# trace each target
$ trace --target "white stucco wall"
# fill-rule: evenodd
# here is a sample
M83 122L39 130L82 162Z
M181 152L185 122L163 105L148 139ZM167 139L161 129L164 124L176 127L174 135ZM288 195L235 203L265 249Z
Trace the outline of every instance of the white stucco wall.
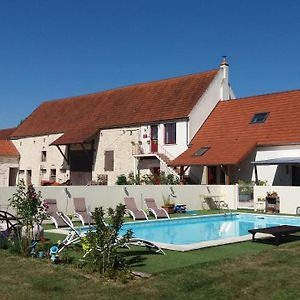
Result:
M65 168L68 169L65 162L63 157L59 151L56 146L49 146L52 142L61 136L61 134L53 134L49 135L34 137L29 137L16 140L12 140L12 141L20 154L19 170L24 171L24 174L19 174L19 179L26 179L26 172L31 169L32 175L31 181L35 185L40 185L40 179L49 180L50 174L50 169L56 169L56 181L63 182L67 180L69 175L69 171L63 174L60 170ZM41 161L41 155L42 151L46 151L47 154L45 163ZM46 169L46 174L41 175L41 169ZM62 151L65 152L65 146L61 146Z
M232 178L235 183L238 179L247 180L255 180L255 174L253 165L250 163L253 161L258 161L271 159L275 158L300 157L300 145L290 145L286 146L259 147L254 151L239 165L233 168ZM269 166L257 166L258 176L259 180L267 181L267 185L283 185L283 186L292 184L292 174L291 167L272 165Z
M12 168L18 168L19 166L19 158L17 157L4 156L0 156L0 187L8 186L9 184L9 169Z
M266 197L267 193L270 192L277 192L279 199L280 203L279 204L280 213L287 214L296 214L296 208L300 206L300 187L274 186L255 186L254 189L254 201L257 202L258 198L262 198Z
M58 209L69 214L74 213L73 201L73 197L85 197L87 206L92 210L96 207L103 206L106 210L109 206L114 208L118 203L124 203L124 197L134 197L138 208L145 208L144 199L148 197L154 198L159 206L163 204L163 199L173 194L174 203L179 204L186 204L188 210L198 210L203 209L202 201L204 196L220 196L222 200L226 201L231 209L236 209L237 205L236 190L237 186L224 186L216 185L212 186L200 185L188 185L184 186L180 185L173 186L161 185L150 185L144 186L77 186L59 187L55 186L45 187L36 187L36 189L41 191L43 199L50 198L56 199L58 204ZM0 188L0 207L7 207L7 200L15 192L15 188Z
M192 110L189 116L189 135L188 139L190 143L190 141L205 121L216 105L220 99L226 100L229 99L229 94L233 100L235 97L228 83L228 74L221 67L214 79L211 83L206 91Z

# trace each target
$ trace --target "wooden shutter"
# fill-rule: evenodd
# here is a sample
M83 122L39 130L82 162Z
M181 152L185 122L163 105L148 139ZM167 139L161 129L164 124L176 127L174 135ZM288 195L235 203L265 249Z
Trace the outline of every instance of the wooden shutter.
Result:
M114 151L105 151L104 156L105 156L105 160L104 169L106 171L113 171L114 169Z

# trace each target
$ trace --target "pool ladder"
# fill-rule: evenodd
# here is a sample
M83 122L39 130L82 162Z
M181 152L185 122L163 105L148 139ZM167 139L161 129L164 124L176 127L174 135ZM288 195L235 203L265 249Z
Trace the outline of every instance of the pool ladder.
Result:
M229 209L229 205L224 201L222 201L224 200L220 201L219 206L219 210L220 208L223 212L224 214L225 215L229 214L232 215L232 211Z

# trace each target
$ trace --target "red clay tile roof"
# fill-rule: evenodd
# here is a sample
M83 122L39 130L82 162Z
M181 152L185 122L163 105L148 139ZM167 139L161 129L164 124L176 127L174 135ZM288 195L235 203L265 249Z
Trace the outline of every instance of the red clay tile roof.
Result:
M209 117L197 133L191 142L191 147L173 161L170 165L206 165L229 164L237 164L243 160L256 146L263 145L282 145L294 143L300 144L300 90L292 91L263 95L227 101L219 102ZM269 112L268 117L264 123L256 124L250 124L254 113ZM203 156L192 156L200 147L211 147Z
M117 89L86 95L42 103L15 131L11 136L13 138L42 135L54 133L63 133L74 132L78 129L85 131L92 127L94 129L102 129L149 123L154 122L187 118L192 109L217 74L218 70L213 70L207 72L194 74L175 78L134 85ZM73 134L69 134L73 136L70 140L82 139L82 136L78 137ZM66 138L63 142L71 142Z
M17 129L15 128L9 128L5 129L0 129L0 140L4 140L9 138L9 136Z
M4 129L0 130L0 156L19 156L19 153L12 142L7 140L10 135L15 129L16 128L10 128L8 129Z
M19 153L17 149L15 147L11 141L4 140L0 140L0 156L14 156L19 157Z

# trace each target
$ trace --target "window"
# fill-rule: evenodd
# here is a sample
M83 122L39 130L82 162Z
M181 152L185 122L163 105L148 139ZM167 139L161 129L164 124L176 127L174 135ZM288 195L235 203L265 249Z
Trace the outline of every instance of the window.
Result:
M41 154L41 162L46 162L47 151L46 153L46 151L42 151Z
M104 170L107 171L114 171L114 151L105 151L104 156L105 160L104 165Z
M56 180L56 169L51 169L50 172L50 180L55 182Z
M43 175L47 173L47 170L43 168L42 170L41 168L41 174Z
M176 144L176 123L169 123L164 125L165 127L165 144Z
M253 117L250 123L252 124L263 123L265 122L269 114L268 112L263 112L261 113L256 113Z
M198 149L193 155L194 156L201 156L205 154L210 148L211 147L202 147Z

